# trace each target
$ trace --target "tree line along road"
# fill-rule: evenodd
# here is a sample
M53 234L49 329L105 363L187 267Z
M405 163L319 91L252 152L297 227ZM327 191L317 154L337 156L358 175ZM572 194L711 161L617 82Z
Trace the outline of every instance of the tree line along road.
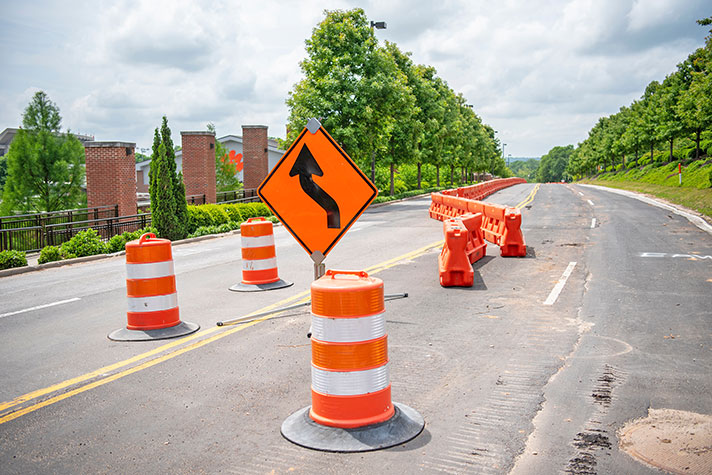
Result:
M173 247L181 318L202 325L198 334L182 339L135 343L109 341L105 335L126 324L125 270L123 256L0 278L0 357L3 361L0 392L0 464L4 473L151 472L224 473L659 473L619 450L617 432L630 420L647 416L649 407L712 414L711 297L712 236L676 214L618 194L578 185L544 184L528 203L534 183L504 189L486 200L511 206L521 204L528 255L524 258L501 258L497 247L489 244L486 257L476 263L473 288L443 288L438 284L437 257L442 239L442 223L427 217L428 197L368 209L326 259L327 268L365 270L384 281L386 293L408 292L408 298L385 302L393 400L415 408L426 420L425 432L410 442L388 450L357 454L323 453L298 447L283 439L278 430L286 417L310 403L309 307L242 325L215 327L215 322L304 301L313 275L312 261L282 226L275 229L279 277L295 282L293 288L245 295L226 290L240 280L240 240L237 234Z

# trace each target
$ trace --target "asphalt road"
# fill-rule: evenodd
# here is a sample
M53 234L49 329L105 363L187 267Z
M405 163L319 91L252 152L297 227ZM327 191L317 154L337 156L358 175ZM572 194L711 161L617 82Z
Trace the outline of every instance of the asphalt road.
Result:
M384 280L386 293L408 292L409 298L386 302L393 399L416 409L426 419L425 431L411 442L388 450L356 454L324 453L298 447L283 439L278 430L286 417L310 403L309 311L297 310L242 326L215 327L215 322L301 301L307 295L313 272L311 260L282 227L275 230L280 276L296 285L283 290L245 294L226 290L240 280L240 237L235 235L173 247L182 320L201 324L201 332L182 340L128 343L109 341L105 335L126 324L124 257L120 257L0 278L0 439L1 473L612 473L659 473L619 451L616 431L629 420L645 416L650 406L712 414L712 236L678 215L623 196L587 187L544 184L522 212L527 258L501 258L497 246L488 245L487 256L475 264L475 285L471 288L443 288L438 284L437 259L443 224L427 217L428 198L406 201L368 210L326 259L327 268L366 270ZM523 202L535 186L527 183L498 192L487 200L512 206ZM568 268L570 275L557 296L552 293Z

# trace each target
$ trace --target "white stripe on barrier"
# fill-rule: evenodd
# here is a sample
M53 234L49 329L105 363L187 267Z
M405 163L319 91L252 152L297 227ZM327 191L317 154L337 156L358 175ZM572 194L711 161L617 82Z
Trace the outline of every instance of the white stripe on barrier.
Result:
M385 325L385 313L365 317L349 318L330 318L318 316L312 314L312 339L327 342L359 342L371 340L379 338L386 334Z
M253 271L273 269L277 269L277 263L276 258L261 259L255 260L243 260L242 269L246 271Z
M138 297L134 298L130 297L128 299L128 312L149 312L167 310L172 309L178 306L177 297L177 293L173 293L173 294L148 297Z
M134 264L127 263L126 266L127 279L146 279L157 278L175 275L173 260L153 263Z
M322 370L312 365L312 388L316 391L323 394L347 396L360 395L376 392L386 388L389 384L389 363L379 367L362 371L340 372Z
M242 248L254 248L265 247L274 245L274 233L269 235L261 236L241 236L241 244Z

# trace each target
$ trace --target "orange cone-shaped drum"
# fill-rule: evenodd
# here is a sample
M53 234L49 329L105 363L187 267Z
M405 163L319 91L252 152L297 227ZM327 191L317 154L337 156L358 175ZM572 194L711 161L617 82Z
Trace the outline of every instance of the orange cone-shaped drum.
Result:
M370 277L364 272L349 272L328 270L325 275L311 284L312 312L312 405L309 415L316 422L323 425L342 428L355 428L386 421L394 415L394 407L392 403L385 324L383 283L380 279Z
M180 324L175 275L171 246L171 240L156 238L154 234L146 233L138 240L126 243L127 295L128 299L127 326L128 330L154 330L174 326Z

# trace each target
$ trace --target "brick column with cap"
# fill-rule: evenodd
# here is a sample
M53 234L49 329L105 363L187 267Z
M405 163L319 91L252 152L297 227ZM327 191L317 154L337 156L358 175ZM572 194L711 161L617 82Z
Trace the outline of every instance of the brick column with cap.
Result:
M266 177L268 173L268 127L261 125L243 125L242 128L244 171L244 189L254 189L258 187Z
M118 205L119 216L128 216L137 214L135 159L135 143L121 142L94 142L85 142L87 201L88 207L111 205Z
M206 203L216 203L215 136L214 132L204 131L181 131L182 155L182 172L187 196L194 195L205 195Z

